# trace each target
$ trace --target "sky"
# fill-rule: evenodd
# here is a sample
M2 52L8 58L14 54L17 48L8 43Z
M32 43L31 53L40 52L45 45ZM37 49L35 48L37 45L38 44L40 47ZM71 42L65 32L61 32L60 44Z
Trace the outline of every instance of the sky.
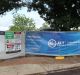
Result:
M4 15L0 15L0 31L5 31L9 29L10 26L13 25L13 15L20 14L20 15L25 15L27 18L32 18L34 20L35 23L37 28L41 27L42 25L45 21L40 17L40 15L37 13L37 11L31 11L31 12L27 12L27 8L25 7L23 7L17 11L17 13L14 13L14 12L16 12L15 10L12 10L13 11L7 12ZM14 13L14 14L13 13Z

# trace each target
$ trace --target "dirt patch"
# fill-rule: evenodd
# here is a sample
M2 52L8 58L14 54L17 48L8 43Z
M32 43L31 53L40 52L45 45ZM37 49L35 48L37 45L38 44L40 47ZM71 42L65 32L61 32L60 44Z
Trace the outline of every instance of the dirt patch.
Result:
M0 60L0 66L8 66L12 65L25 64L71 64L80 63L80 56L69 57L65 57L65 59L63 60L56 60L55 57L39 56L27 56L25 57L20 57L12 59L4 60Z

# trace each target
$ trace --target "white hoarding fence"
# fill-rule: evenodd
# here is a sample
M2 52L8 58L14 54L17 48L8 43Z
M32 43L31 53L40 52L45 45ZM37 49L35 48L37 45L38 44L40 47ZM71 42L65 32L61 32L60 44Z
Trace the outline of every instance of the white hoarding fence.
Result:
M1 39L0 44L0 59L6 59L20 56L24 56L25 54L24 45L23 41L24 43L24 37L23 36L25 35L24 32L1 32L0 30L0 41Z

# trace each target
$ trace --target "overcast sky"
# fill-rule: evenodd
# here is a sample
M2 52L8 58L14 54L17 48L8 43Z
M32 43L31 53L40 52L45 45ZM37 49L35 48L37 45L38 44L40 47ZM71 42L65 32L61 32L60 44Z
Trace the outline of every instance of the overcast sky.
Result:
M36 24L37 29L38 28L42 26L42 25L45 21L41 18L40 17L38 13L36 12L38 11L34 12L36 11L28 12L27 13L27 9L27 8L25 7L21 8L21 9L17 11L18 12L13 14L14 10L6 13L5 15L1 16L0 17L0 31L4 31L9 29L9 28L13 23L13 15L20 14L22 15L23 14L27 17L32 18Z

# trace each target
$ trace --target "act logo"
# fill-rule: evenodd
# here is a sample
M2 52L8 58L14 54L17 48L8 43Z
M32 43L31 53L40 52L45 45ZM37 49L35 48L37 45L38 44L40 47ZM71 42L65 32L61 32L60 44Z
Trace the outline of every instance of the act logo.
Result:
M64 43L64 41L57 41L53 39L50 39L48 42L48 46L51 48L53 48L57 46L64 46L65 41Z
M48 42L48 46L52 48L56 47L56 41L54 39L50 39Z

